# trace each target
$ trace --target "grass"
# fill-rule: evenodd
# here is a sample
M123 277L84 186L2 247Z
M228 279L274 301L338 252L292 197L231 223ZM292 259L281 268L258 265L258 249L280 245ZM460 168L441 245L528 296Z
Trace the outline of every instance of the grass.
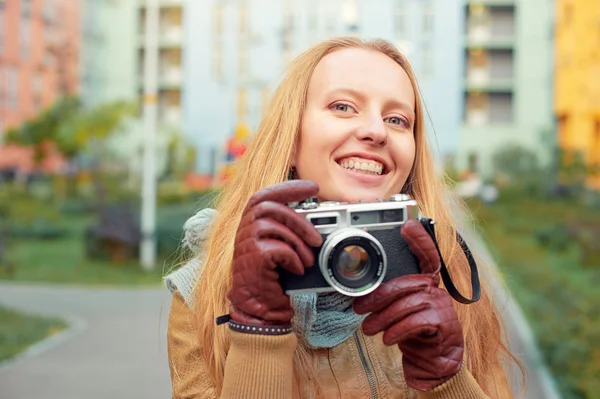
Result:
M0 307L0 346L0 362L12 358L25 350L33 344L47 337L58 333L66 328L66 324L62 321L58 319L20 313L8 308Z
M161 266L150 272L143 271L137 261L128 261L117 265L106 261L87 259L85 255L85 247L83 239L83 234L86 227L93 223L93 219L88 216L70 216L63 219L59 225L67 229L68 233L65 237L50 240L36 239L16 239L11 242L11 262L17 265L13 274L0 276L5 280L24 282L45 282L54 283L104 285L151 285L160 283L162 272Z
M596 223L600 227L600 211L571 203L552 201L543 201L527 198L516 201L501 201L492 205L486 205L471 200L470 205L478 220L484 235L508 283L531 323L545 361L556 379L560 390L565 399L593 398L600 389L600 304L600 255L590 259L580 242L563 234L572 223ZM554 229L556 245L543 245L540 236L549 229Z
M165 205L158 208L157 228L161 228L162 243L168 248L161 248L163 254L158 257L154 271L143 271L137 259L132 259L119 263L112 263L107 260L87 259L85 252L84 232L86 228L94 223L95 216L87 214L62 214L52 223L68 232L64 237L52 239L11 239L9 257L15 271L11 273L3 273L0 267L0 280L23 282L37 282L94 285L144 286L161 284L161 279L173 266L178 260L178 246L181 241L184 222L193 212L209 205L214 195L201 196L198 201L182 204Z

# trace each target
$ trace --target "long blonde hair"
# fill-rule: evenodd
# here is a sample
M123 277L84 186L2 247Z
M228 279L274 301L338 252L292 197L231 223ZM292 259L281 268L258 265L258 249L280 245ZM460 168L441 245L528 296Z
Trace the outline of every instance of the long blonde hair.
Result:
M307 50L292 62L285 77L279 86L251 144L237 168L237 172L218 197L218 215L212 227L212 233L204 246L204 265L196 287L196 307L200 344L205 349L204 360L210 377L219 392L222 388L225 362L230 343L226 328L215 326L215 318L228 312L227 294L231 285L231 266L235 233L243 210L251 195L260 189L286 179L299 137L308 88L314 69L323 57L337 50L348 48L358 48L383 53L398 63L407 72L415 91L416 122L414 126L416 149L415 161L403 191L413 196L420 205L422 213L436 221L439 246L457 288L464 293L470 293L470 273L468 265L456 241L456 223L446 202L451 196L446 184L437 179L432 156L425 134L423 108L415 75L406 58L391 44L383 40L364 41L354 38L338 38L323 42ZM500 320L484 286L481 298L477 303L467 306L456 304L457 313L463 328L467 349L466 366L488 395L505 398L511 396L500 359L502 353L512 357L502 342ZM295 395L301 397L300 388L308 386L318 389L310 352L299 344L294 357ZM455 201L455 207L461 202Z

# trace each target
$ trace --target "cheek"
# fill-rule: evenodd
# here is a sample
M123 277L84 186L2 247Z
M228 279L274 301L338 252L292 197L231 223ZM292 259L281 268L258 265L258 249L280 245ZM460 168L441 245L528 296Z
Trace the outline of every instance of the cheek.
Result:
M306 168L312 166L310 164L327 162L330 155L339 143L338 142L335 128L327 118L320 116L318 112L314 112L306 115L301 126L299 152L296 159Z
M407 176L409 174L414 162L416 151L416 147L414 137L410 136L405 136L398 139L394 144L394 148L392 152L392 156L397 167L403 176Z

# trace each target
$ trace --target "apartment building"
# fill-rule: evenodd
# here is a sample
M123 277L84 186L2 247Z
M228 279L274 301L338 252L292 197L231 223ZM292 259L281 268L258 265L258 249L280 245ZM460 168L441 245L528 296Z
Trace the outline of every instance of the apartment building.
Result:
M0 0L0 144L5 130L18 126L24 121L33 117L61 96L78 92L79 86L80 14L80 1L64 0ZM3 146L0 150L1 168L32 168L31 154L24 149L20 148ZM48 162L51 169L59 168L60 162Z
M182 121L181 105L183 78L184 28L183 19L185 0L159 0L159 39L158 92L159 96L158 103L160 123L166 128L180 128ZM142 1L139 10L140 16L139 21L138 40L139 50L137 60L139 75L138 85L140 96L143 92L143 88L145 44L146 9Z
M558 143L562 149L579 151L589 165L600 166L600 5L597 0L557 0L556 5L556 15L555 38L556 47L555 62L556 67L555 80L555 99L554 106L558 122ZM590 187L600 189L600 175L589 180Z
M337 36L356 35L362 38L384 38L394 43L407 55L415 69L432 122L428 127L440 156L457 151L463 104L462 71L463 55L459 50L462 44L464 16L461 0L307 0L300 2L289 0L242 0L234 1L209 0L201 2L188 2L185 14L185 31L186 55L184 65L186 83L183 98L184 129L196 143L198 158L197 168L202 173L215 172L215 159L221 159L225 142L238 129L248 127L253 133L260 122L266 103L289 61L311 45L325 39Z
M553 92L553 0L467 0L464 4L465 23L463 51L465 59L463 81L463 99L465 104L457 159L460 167L487 176L493 174L492 159L494 152L508 144L516 144L534 151L543 162L548 160L555 138L552 98Z
M12 0L0 2L0 87L0 114L4 129L10 128L35 115L42 109L50 105L58 96L77 92L79 85L78 77L79 49L79 9L77 1L59 0Z

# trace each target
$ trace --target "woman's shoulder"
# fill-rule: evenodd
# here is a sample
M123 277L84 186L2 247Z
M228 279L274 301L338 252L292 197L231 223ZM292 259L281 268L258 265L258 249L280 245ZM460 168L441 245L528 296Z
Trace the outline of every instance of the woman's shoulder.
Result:
M185 302L191 309L194 305L194 296L193 294L195 286L198 283L199 273L202 263L199 258L194 258L165 276L164 281L166 287L172 295L179 293L183 298Z
M211 208L204 208L188 219L183 227L184 233L182 244L193 253L194 257L184 264L164 277L165 285L173 296L177 291L183 298L186 304L192 309L194 305L194 297L193 293L195 286L198 282L202 265L201 256L201 249L203 243L209 235L210 226L217 214L217 211Z

